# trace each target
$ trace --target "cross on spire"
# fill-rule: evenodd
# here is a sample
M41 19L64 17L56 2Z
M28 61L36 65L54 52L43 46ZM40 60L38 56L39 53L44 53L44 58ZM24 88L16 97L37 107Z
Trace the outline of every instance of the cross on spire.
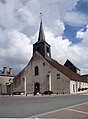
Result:
M42 17L43 15L40 11L40 21L42 21Z

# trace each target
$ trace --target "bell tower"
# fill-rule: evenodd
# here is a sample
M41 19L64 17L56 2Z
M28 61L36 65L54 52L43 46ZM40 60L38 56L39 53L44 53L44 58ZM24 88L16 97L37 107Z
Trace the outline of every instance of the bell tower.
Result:
M51 46L46 42L44 33L42 23L42 19L41 19L39 32L38 41L34 44L33 45L33 54L37 51L39 53L46 59L51 59L51 47L50 49Z

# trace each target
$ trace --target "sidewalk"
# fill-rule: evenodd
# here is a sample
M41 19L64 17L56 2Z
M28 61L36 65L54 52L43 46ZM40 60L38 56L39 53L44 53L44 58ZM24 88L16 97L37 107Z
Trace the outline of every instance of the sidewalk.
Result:
M86 91L82 91L70 94L60 94L56 95L58 94L46 95L38 94L34 96L33 94L29 94L25 95L26 94L16 95L0 95L0 97L5 97L9 96L7 97L11 96L12 98L13 96L17 97L15 96L20 97L42 97L55 96L62 96L71 95L84 94L88 94L88 90L84 90Z

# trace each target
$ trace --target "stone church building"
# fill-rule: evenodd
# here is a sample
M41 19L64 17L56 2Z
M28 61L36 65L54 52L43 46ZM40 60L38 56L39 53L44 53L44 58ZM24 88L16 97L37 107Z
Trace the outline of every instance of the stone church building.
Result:
M18 74L16 76L13 80L13 91L14 95L16 93L33 94L34 92L37 93L44 93L46 91L51 91L55 94L65 94L74 93L78 92L78 89L87 88L88 88L88 81L79 74L78 70L81 71L78 68L74 67L76 71L75 73L72 69L69 68L72 66L72 67L75 65L71 65L70 66L68 61L64 64L66 65L62 65L56 61L57 60L52 59L51 54L51 46L46 42L44 33L42 24L42 20L41 19L40 26L38 40L34 45L33 43L33 55L31 59L25 68Z

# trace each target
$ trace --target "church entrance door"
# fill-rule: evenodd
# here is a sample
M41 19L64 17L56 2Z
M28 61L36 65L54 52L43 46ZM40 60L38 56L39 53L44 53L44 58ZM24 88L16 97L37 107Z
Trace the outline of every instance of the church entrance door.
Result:
M35 96L39 91L40 93L40 84L39 83L35 83L34 86L34 90Z

